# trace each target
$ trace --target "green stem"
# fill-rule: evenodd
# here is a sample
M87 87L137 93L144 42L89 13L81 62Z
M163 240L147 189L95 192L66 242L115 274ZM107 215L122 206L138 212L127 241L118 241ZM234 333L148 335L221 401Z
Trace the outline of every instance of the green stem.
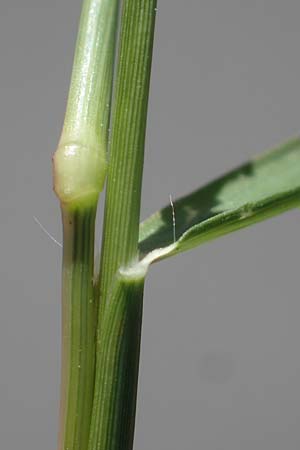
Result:
M62 203L71 206L90 203L94 204L103 188L106 172L106 156L107 146L114 59L119 0L84 0L81 15L68 100L64 124L59 144L53 159L54 165L54 189Z
M93 277L94 273L94 233L96 209L99 194L103 188L106 172L106 156L116 32L119 0L84 0L83 3L66 114L61 138L53 159L54 189L60 201L62 210L64 235L63 266L63 290L62 294L63 312L63 339L59 450L87 450L94 385L95 331L96 312L94 301Z
M126 270L138 260L138 243L141 191L144 154L144 149L154 30L156 7L156 0L124 0L122 14L118 65L113 116L105 210L104 229L102 247L100 277L100 305L98 313L95 386L89 445L88 450L131 450L133 443L141 327L142 319L142 301L145 271Z
M62 370L59 450L85 450L87 446L90 422L94 383L95 327L95 310L93 280L94 260L94 235L96 207L84 210L78 209L71 212L62 208L64 242L63 253L62 324Z
M101 260L99 326L114 275L119 267L128 265L135 262L138 257L138 240L142 176L143 172L144 148L152 53L156 7L156 0L124 0L122 13L120 43L114 107L112 123L112 132L110 149L103 238Z
M92 417L89 450L131 450L133 444L139 359L144 279L144 274L134 277L123 274L118 274L114 282L114 286L103 317L101 336L101 344L98 356L98 366L95 383L97 387L94 398L94 411Z
M85 133L85 139L90 139L90 134L97 144L101 143L106 145L109 119L113 69L119 0L84 0L83 3L76 46L71 82L64 125L64 134L75 137Z

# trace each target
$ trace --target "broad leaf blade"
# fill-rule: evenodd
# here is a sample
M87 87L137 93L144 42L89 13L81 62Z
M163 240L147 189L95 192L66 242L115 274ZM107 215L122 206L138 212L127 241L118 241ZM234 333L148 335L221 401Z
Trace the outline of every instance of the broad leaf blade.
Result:
M174 244L172 209L170 205L157 212L140 224L140 250L142 256L147 254L156 249L172 245L169 252L163 252L163 258L195 247L199 244L255 223L300 205L300 139L297 138L247 163L192 193L174 202L174 207L176 222L176 240ZM158 256L153 261L162 258Z

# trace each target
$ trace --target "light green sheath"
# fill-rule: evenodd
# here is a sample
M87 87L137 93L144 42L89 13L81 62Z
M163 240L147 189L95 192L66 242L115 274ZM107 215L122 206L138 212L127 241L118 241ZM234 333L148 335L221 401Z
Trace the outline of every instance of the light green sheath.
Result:
M62 342L62 366L59 450L87 450L94 386L95 334L95 309L93 277L94 273L94 235L96 211L99 194L103 189L106 173L106 157L115 47L119 0L84 0L83 3L66 114L60 142L53 158L54 189L60 201L63 220L63 250L62 327L63 331Z

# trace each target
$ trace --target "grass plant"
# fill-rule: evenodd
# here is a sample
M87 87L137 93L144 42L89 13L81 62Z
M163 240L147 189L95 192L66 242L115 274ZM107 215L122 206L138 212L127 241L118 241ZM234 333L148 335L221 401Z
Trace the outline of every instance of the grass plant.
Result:
M133 445L144 288L145 277L151 264L195 247L206 242L298 206L300 202L300 140L296 138L262 155L157 212L140 224L140 209L147 113L156 8L156 0L84 0L83 4L66 115L59 145L53 159L54 189L60 201L63 225L63 265L62 302L63 308L62 341L63 345L59 450L131 450ZM100 271L96 273L94 264L95 222L98 201L106 180L106 187ZM176 210L176 235L174 231L173 214Z

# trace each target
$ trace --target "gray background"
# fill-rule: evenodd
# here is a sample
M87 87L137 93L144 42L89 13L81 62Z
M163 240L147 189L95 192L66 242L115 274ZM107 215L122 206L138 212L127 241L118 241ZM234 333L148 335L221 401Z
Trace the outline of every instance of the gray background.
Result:
M152 267L146 286L142 350L135 450L297 450L300 446L300 392L299 211L294 211ZM0 210L1 214L0 255L1 296L0 309L0 447L6 450L52 450L56 448L59 378L60 316L60 250L33 221L35 215L57 239L61 240L59 207L51 189L51 155L57 143L63 118L81 0L0 0L0 125L1 147L0 180ZM249 158L254 154L298 133L300 120L300 1L294 0L159 0L147 142L142 214L143 218L168 201L169 193L175 197L192 189Z

